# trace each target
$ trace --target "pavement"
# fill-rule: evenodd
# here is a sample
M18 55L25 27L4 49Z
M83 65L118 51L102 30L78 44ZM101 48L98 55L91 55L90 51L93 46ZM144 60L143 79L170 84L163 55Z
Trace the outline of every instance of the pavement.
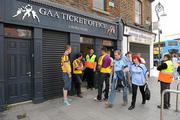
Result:
M122 94L121 92L117 94L115 101L114 107L112 108L106 109L104 103L105 102L97 102L92 99L97 95L97 90L92 90L94 91L89 90L87 91L84 87L83 92L83 98L79 98L75 96L70 96L71 100L72 98L71 106L67 107L63 106L63 99L61 98L54 99L43 102L44 103L36 104L30 103L18 105L11 107L10 110L0 113L0 120L18 120L17 116L20 115L24 115L24 118L20 119L22 120L159 120L160 118L160 109L157 108L157 105L160 104L160 95L159 84L157 81L157 72L155 69L151 78L149 81L149 85L151 92L151 100L149 101L144 105L141 104L141 95L139 91L138 92L136 106L134 110L130 111L128 109L129 105L130 107L131 98L131 94L129 94L129 102L128 106L123 107L122 105L121 107L122 99ZM180 112L175 112L175 99L176 95L172 94L171 97L171 108L168 110L164 110L164 115L165 120L180 120ZM171 87L171 89L176 89L176 85L180 82L180 80L178 81L174 81Z

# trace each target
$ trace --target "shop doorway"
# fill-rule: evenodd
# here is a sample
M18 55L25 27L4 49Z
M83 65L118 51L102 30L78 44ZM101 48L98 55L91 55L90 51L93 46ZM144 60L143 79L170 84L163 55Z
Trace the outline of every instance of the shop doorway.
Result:
M103 47L106 47L108 51L108 53L113 59L114 57L114 50L117 48L115 42L110 40L103 40Z
M94 38L88 37L80 37L80 51L83 55L84 59L85 57L89 52L89 49L92 48L93 48L94 44Z
M8 104L20 102L27 101L32 99L32 81L31 56L31 31L29 30L6 27L5 30L5 37L6 35L5 42L5 67L6 91L6 100Z

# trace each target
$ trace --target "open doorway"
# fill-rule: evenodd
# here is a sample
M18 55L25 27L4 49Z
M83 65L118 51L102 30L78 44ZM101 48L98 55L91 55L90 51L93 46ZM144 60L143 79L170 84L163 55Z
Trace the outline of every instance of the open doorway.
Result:
M113 58L114 58L114 50L117 48L115 42L110 40L103 40L103 47L106 47L108 51L107 51L109 55Z

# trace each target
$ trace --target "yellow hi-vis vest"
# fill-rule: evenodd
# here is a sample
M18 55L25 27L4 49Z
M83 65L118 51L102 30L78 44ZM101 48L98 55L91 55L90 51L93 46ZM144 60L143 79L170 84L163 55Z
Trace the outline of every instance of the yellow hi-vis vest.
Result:
M160 71L159 75L158 80L165 83L171 83L173 79L173 64L171 60L169 60L165 62L167 65L167 69L165 69L161 71Z
M87 68L94 69L95 65L96 54L95 56L94 53L90 59L90 56L88 55L86 55L86 59L85 66Z

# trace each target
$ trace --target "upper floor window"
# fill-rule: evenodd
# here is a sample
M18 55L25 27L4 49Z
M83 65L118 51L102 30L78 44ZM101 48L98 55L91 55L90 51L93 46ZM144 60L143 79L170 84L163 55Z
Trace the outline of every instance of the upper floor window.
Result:
M93 0L93 8L95 8L105 11L105 0Z
M140 24L142 23L142 5L141 1L137 0L135 0L135 23Z

